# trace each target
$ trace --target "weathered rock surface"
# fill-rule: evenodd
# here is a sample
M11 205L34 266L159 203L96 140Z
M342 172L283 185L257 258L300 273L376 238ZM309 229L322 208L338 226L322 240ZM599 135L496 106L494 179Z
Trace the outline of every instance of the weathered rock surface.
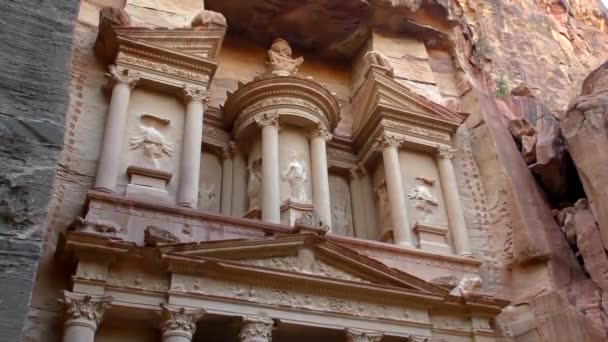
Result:
M583 84L581 95L574 99L561 120L561 128L568 148L572 156L594 215L598 222L604 246L608 246L608 190L608 132L607 128L608 104L608 63L605 63L589 75Z
M3 67L0 71L0 165L0 289L2 299L0 303L0 328L2 341L16 341L20 335L29 301L42 240L57 162L63 143L65 115L69 100L68 88L70 75L73 29L78 7L78 0L53 0L35 3L19 1L5 1L0 4L0 16L3 28L0 38L0 63Z

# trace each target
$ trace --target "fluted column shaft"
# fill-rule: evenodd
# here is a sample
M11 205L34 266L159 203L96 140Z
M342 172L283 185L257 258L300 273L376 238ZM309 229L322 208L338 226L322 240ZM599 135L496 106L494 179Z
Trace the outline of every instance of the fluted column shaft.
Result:
M466 223L458 190L457 182L452 162L454 155L454 151L449 149L439 148L437 158L438 167L445 201L449 224L456 254L463 256L472 256L468 235L466 227Z
M395 244L399 245L412 246L412 236L407 209L403 184L398 154L398 148L403 140L385 134L380 138L378 142L382 152L383 162L388 195L390 206L391 218L393 229L393 236Z
M247 200L246 191L247 185L246 181L247 177L247 169L244 157L233 141L230 146L233 158L233 178L232 187L233 191L232 196L232 207L231 205L232 215L241 217L247 212Z
M182 155L180 169L180 174L178 196L178 205L193 208L197 207L199 187L200 173L201 148L202 144L203 128L204 103L207 99L203 89L186 86L184 88L184 96L186 104L186 113L184 129Z
M205 314L204 310L200 309L188 309L166 304L161 304L161 321L160 328L162 336L162 342L191 342L196 329L196 321Z
M64 324L64 329L63 342L94 342L96 330L102 320L105 310L110 307L112 297L73 293L69 291L64 291L63 298L59 300L65 305L66 317Z
M94 187L96 190L113 193L115 190L120 162L120 156L123 145L123 140L126 123L131 90L139 79L139 74L118 66L111 65L107 75L110 79L110 85L112 88L111 98L107 116L103 136L103 140L96 175Z
M232 209L233 180L233 159L231 151L229 147L223 149L222 154L222 180L220 210L222 214L227 215L231 215Z
M320 125L311 133L311 156L313 195L313 205L314 209L319 216L323 224L329 226L331 231L331 208L327 157L326 142L331 139L332 135L328 133L325 128Z
M280 185L279 162L279 137L278 114L265 114L262 116L258 116L255 120L262 129L262 220L271 223L280 223Z
M241 342L271 342L272 338L272 331L274 322L270 318L264 317L247 316L243 318L243 324L239 336Z

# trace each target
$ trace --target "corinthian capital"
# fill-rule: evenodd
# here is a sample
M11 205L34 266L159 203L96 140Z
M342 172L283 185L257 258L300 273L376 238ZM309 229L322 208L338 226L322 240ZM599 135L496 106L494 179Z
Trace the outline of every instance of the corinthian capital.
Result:
M444 159L453 159L457 150L457 149L444 146L437 146L437 154L439 158Z
M192 101L201 102L206 106L209 101L209 93L204 88L189 86L191 85L183 85L183 93L185 102L188 103Z
M109 79L109 86L113 87L114 85L119 84L123 84L133 88L137 82L141 78L139 73L123 67L115 65L109 65L109 72L105 74Z
M160 308L162 308L160 329L163 336L182 336L191 339L196 329L196 322L205 312L201 309L187 309L183 307L179 307L163 303Z
M264 317L250 316L245 316L243 319L243 325L240 332L239 336L242 342L259 342L264 341L271 342L272 336L272 330L274 323L272 319Z
M87 325L95 330L102 320L105 310L109 308L113 297L105 296L93 295L73 293L69 291L63 291L63 297L58 300L65 305L65 310L66 318L64 324L67 326L76 324Z
M277 126L278 128L278 119L279 115L276 111L275 113L264 113L255 117L254 120L256 124L261 127L270 126Z
M345 331L347 338L347 342L380 342L383 336L383 332L374 331L370 331L354 329L347 328Z
M325 126L319 123L310 133L310 137L312 138L316 138L318 137L323 139L326 141L332 140L333 136L325 127Z
M402 145L405 141L405 138L392 135L386 133L382 133L380 137L378 137L374 143L373 148L375 149L382 150L386 148L397 148Z

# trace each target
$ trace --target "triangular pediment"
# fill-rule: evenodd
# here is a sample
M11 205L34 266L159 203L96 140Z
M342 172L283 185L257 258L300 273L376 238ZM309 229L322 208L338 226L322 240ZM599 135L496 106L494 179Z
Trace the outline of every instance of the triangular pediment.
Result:
M439 127L443 127L449 130L455 130L466 118L466 114L456 113L414 92L388 75L385 71L372 67L368 73L366 79L356 93L353 99L353 105L355 109L353 130L357 136L363 131L369 131L371 126L375 125L382 119L383 115L390 113L391 119L422 123Z
M179 258L185 260L213 261L246 268L251 271L263 272L268 271L278 272L287 277L291 276L303 279L317 279L340 283L372 285L443 296L447 294L446 290L412 275L390 268L378 261L360 254L349 248L327 240L314 234L303 233L286 235L266 239L252 240L214 241L191 244L172 244L159 247L162 254L166 256Z

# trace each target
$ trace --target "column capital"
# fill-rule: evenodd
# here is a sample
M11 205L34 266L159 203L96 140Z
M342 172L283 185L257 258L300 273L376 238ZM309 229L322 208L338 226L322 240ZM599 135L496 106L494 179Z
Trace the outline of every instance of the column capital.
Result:
M272 330L274 325L274 321L270 318L257 316L243 316L243 324L239 336L242 342L260 342L265 341L270 342L272 338Z
M325 126L319 123L315 128L311 130L309 136L311 139L314 138L321 138L327 141L332 140L333 136L325 127Z
M361 178L364 177L367 173L364 168L363 168L360 166L356 166L349 168L350 179L356 180Z
M279 124L278 121L279 114L276 112L272 113L265 113L258 115L254 118L255 123L259 125L258 126L262 128L268 126L273 126L278 127Z
M163 336L182 336L191 339L196 329L196 321L204 315L205 311L202 309L187 309L183 307L161 303L160 305L162 309L160 329Z
M231 141L228 143L228 147L232 156L234 156L238 154L240 154L240 149L238 145L235 141Z
M59 298L59 302L64 304L65 308L65 326L78 325L83 325L95 330L102 320L105 310L110 308L113 298L109 296L92 295L75 293L65 290L63 292L63 298Z
M118 84L123 84L127 86L132 89L140 79L140 73L131 70L121 66L113 65L109 65L109 72L105 74L109 81L108 87L112 87Z
M382 133L376 140L372 146L376 150L380 151L389 148L397 148L401 146L405 142L405 138L390 134L386 133Z
M229 144L228 146L221 147L221 155L222 161L229 160L231 160L233 157L233 150Z
M348 342L380 342L384 334L378 331L363 330L348 328L346 328L345 331Z
M206 109L209 100L209 94L205 88L200 87L196 87L185 84L183 86L183 92L184 100L186 104L194 101L202 103Z
M441 159L450 159L450 160L454 158L455 154L458 150L457 149L439 145L437 147L437 156Z

